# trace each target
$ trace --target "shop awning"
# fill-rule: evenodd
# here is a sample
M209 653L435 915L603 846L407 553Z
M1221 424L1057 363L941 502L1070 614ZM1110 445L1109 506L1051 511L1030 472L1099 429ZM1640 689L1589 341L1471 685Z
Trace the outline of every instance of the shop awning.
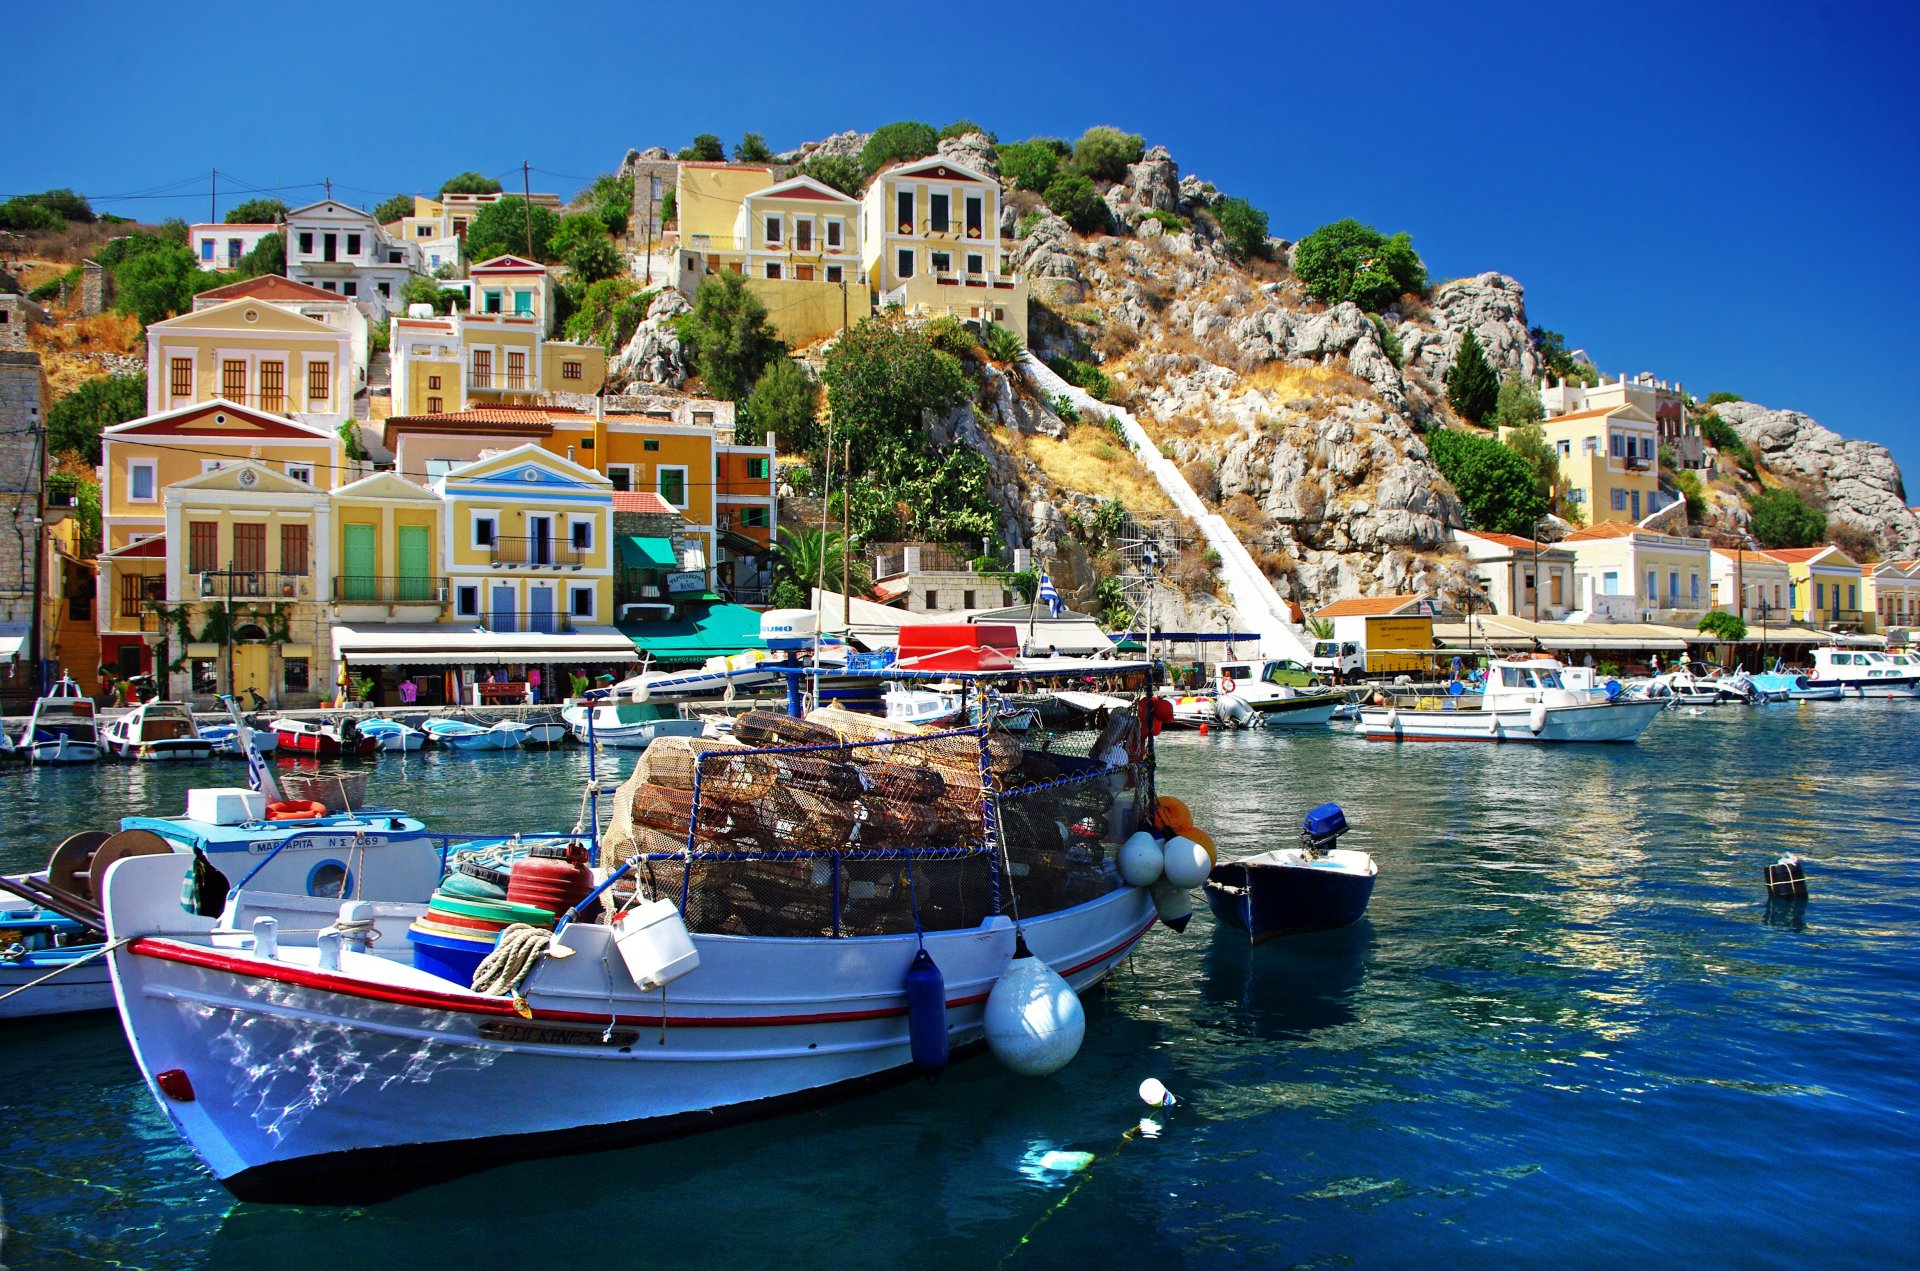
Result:
M670 539L662 537L651 537L628 535L621 538L618 545L622 565L629 568L661 570L679 570L679 563Z
M0 663L11 662L19 657L30 635L30 625L23 623L0 623Z
M355 665L420 666L598 663L623 665L635 659L633 643L611 626L577 626L567 632L495 631L469 626L426 624L388 624L357 626L336 624L331 631L334 655Z
M760 611L742 606L716 603L704 609L695 608L679 618L662 621L623 623L617 629L627 644L629 658L637 654L668 662L700 662L715 656L726 656L767 647L760 637Z
M754 556L762 554L770 550L768 545L732 530L723 530L719 536L719 545L725 547L736 556Z
M1464 648L1529 649L1535 645L1552 652L1615 651L1678 652L1686 650L1690 638L1698 635L1685 629L1656 624L1537 622L1506 615L1474 615L1470 633L1466 622L1435 622L1433 635L1451 652Z

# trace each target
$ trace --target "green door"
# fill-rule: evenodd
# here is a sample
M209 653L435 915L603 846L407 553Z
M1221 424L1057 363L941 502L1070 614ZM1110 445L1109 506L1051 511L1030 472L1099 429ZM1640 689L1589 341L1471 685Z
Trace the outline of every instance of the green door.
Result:
M426 601L432 598L430 590L430 532L427 526L404 526L397 527L397 552L398 586L397 599L401 601Z
M377 555L374 525L350 523L343 525L343 567L339 599L346 602L370 602L376 600L377 580Z

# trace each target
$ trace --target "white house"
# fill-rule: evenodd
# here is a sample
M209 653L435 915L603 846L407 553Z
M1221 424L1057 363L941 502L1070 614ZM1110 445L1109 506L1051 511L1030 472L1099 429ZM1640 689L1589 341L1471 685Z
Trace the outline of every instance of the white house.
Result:
M1476 572L1487 580L1488 595L1495 612L1534 620L1556 621L1564 618L1575 604L1575 554L1562 547L1512 535L1475 531L1455 530L1454 541L1474 564Z
M203 271L223 271L236 268L244 256L253 251L263 239L279 231L281 227L276 223L197 223L189 226L189 243L197 265Z
M1629 522L1609 521L1573 532L1560 545L1574 554L1578 605L1570 621L1633 621L1690 625L1712 606L1710 552L1707 540L1667 534Z
M324 200L287 213L287 276L357 301L376 322L400 305L405 286L412 277L425 273L417 246L389 236L370 213L334 200Z

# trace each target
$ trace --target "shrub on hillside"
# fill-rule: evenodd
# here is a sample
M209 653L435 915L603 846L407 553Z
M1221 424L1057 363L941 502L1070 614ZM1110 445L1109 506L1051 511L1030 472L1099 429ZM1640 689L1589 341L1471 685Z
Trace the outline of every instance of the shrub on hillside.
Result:
M472 171L466 171L444 181L438 194L443 197L450 193L484 194L501 192L502 186L498 180Z
M1242 198L1230 197L1222 200L1212 208L1212 215L1220 228L1235 259L1242 260L1265 256L1267 252L1268 220L1266 213Z
M1425 291L1426 272L1406 233L1386 237L1372 227L1349 218L1316 229L1300 241L1295 250L1293 271L1314 297L1329 304L1350 300L1367 311L1387 309L1400 295Z
M1020 338L1011 328L995 323L989 322L979 343L988 358L996 363L1007 363L1017 360L1025 348Z
M605 226L608 234L618 237L627 234L631 221L634 197L633 179L612 174L600 174L586 193L586 201Z
M868 174L873 174L890 164L920 158L933 153L937 150L938 135L931 125L915 121L902 121L885 125L875 130L861 151L860 163Z
M749 164L766 164L774 158L774 154L766 143L762 133L747 132L735 147L734 162Z
M1505 436L1504 443L1519 456L1532 476L1537 491L1551 506L1560 478L1558 453L1545 437L1543 430L1537 422L1520 424Z
M442 288L436 279L415 276L408 281L402 291L402 304L409 307L415 304L429 304L437 314L445 315L459 302L460 296L458 292Z
M771 332L764 304L749 290L741 276L724 272L704 281L696 293L692 311L681 319L681 334L693 353L693 360L709 393L736 402L744 400L769 364L785 353L785 345Z
M970 120L962 119L948 124L939 130L938 139L943 140L960 137L972 133L979 133L991 144L997 144L997 139L993 133Z
M1723 454L1732 459L1742 467L1751 468L1753 463L1750 451L1733 427L1726 423L1716 412L1708 411L1696 417L1696 422L1705 440Z
M1494 407L1483 422L1488 426L1496 429L1521 427L1525 425L1539 423L1546 415L1539 395L1530 378L1511 374L1500 381Z
M812 450L821 444L816 422L818 388L806 370L790 358L780 357L772 361L760 376L742 406L736 440L741 444L760 444L765 433L774 432L779 452L798 453Z
M284 229L262 237L251 251L242 256L237 272L241 277L257 277L267 275L284 275L286 271L286 238Z
M377 204L373 214L376 220L383 225L390 224L403 218L412 215L414 206L413 196L405 194L394 194Z
M1529 334L1546 374L1563 382L1577 382L1591 386L1597 383L1597 372L1589 365L1575 359L1567 348L1563 334L1538 326L1530 328Z
M482 206L469 225L465 240L464 253L468 261L477 264L502 255L512 255L546 263L556 261L551 241L561 219L551 208L541 204L531 204L519 196L508 196Z
M689 145L678 152L677 158L683 161L722 162L726 158L724 145L715 134L698 134Z
M1065 380L1105 403L1112 401L1115 393L1115 387L1111 379L1101 368L1094 364L1065 357L1056 356L1045 358L1046 364Z
M1872 533L1863 527L1849 521L1829 519L1825 535L1826 541L1839 548L1857 563L1871 563L1880 559L1880 545Z
M1074 145L1071 165L1075 171L1095 181L1110 183L1125 180L1129 166L1140 161L1144 153L1144 138L1109 126L1095 126L1088 129Z
M1726 403L1744 402L1744 398L1740 395L1724 391L1716 391L1708 395L1705 399L1705 404L1710 406Z
M1463 337L1445 379L1449 404L1462 418L1477 424L1490 415L1497 403L1499 387L1493 367L1487 359L1475 332L1470 326Z
M241 202L228 211L224 219L225 224L263 224L279 222L289 210L283 201L273 198L257 198Z
M611 353L624 346L645 315L656 292L643 290L638 282L628 277L609 277L586 286L574 311L566 320L564 332L568 340L599 345Z
M1044 192L1058 174L1060 157L1055 145L1039 138L1002 146L998 149L1002 179L1015 188L1039 193Z
M35 194L17 196L0 203L0 228L17 232L62 230L69 222L92 223L96 217L87 200L70 189L62 188Z
M1750 531L1761 546L1769 548L1797 548L1813 546L1821 541L1827 530L1827 518L1824 513L1810 505L1799 491L1790 487L1778 487L1749 495Z
M193 255L183 246L166 245L154 250L144 251L123 261L113 270L116 311L134 316L145 326L185 311L198 290L226 283L228 279L219 274L201 271Z
M1453 428L1439 428L1426 435L1427 448L1436 467L1454 487L1461 500L1469 528L1529 536L1547 506L1526 463L1512 449L1488 437Z
M822 154L810 158L798 167L797 172L852 197L858 198L865 186L865 172L855 159L836 154Z
M86 381L53 403L46 415L47 445L52 454L72 457L94 465L101 461L101 433L105 428L140 417L146 413L146 376L141 374L107 376Z
M605 222L596 214L575 214L560 217L551 235L548 246L553 258L567 266L572 276L588 284L620 274L624 263L608 237Z
M1705 491L1699 475L1691 470L1682 470L1675 473L1672 484L1685 500L1689 524L1703 524L1705 520Z
M1109 215L1107 205L1087 177L1074 173L1062 173L1054 178L1044 193L1048 208L1061 217L1078 233L1087 234L1099 232L1107 228Z
M976 355L979 351L979 343L973 333L961 319L950 314L937 317L927 323L923 329L925 336L934 347L954 357L963 359Z

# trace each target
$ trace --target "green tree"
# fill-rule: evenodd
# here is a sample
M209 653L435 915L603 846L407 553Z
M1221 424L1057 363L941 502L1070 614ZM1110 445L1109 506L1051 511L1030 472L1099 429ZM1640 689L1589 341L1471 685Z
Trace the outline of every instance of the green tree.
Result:
M722 162L726 158L723 144L715 134L700 134L695 137L690 145L678 152L677 158L683 161Z
M773 607L803 608L812 606L811 590L824 578L827 591L838 592L843 574L843 561L850 589L857 595L872 585L871 573L865 561L851 551L847 539L836 529L815 529L783 527L774 568L774 586L768 603Z
M1490 414L1497 402L1499 388L1495 372L1488 360L1474 330L1469 326L1464 335L1445 378L1449 404L1462 418L1477 424Z
M47 445L52 454L73 457L95 465L101 461L101 434L104 429L145 415L147 386L145 373L109 376L88 380L53 403L46 415Z
M1739 614L1715 609L1703 614L1697 624L1697 630L1726 643L1738 643L1747 636L1747 624Z
M757 380L743 405L736 440L741 444L759 444L762 434L770 431L775 434L779 451L790 454L810 451L820 444L816 421L818 391L815 382L801 366L790 358L780 357L771 362Z
M283 201L275 198L257 198L244 201L233 207L224 218L225 224L263 224L279 222L289 209Z
M1108 183L1125 180L1129 166L1140 161L1144 153L1144 138L1109 126L1095 126L1088 129L1073 146L1072 169L1091 180Z
M91 223L97 218L87 200L70 189L61 188L13 198L0 205L0 229L21 231L62 229L69 222Z
M501 192L502 186L498 180L472 171L466 171L448 179L440 188L439 195L443 197L450 193L480 194Z
M613 276L621 270L621 258L608 237L604 221L595 214L574 214L560 217L549 239L548 248L553 258L566 265L574 276L590 283Z
M1576 359L1567 348L1564 335L1540 326L1530 328L1530 337L1547 374L1563 382L1577 382L1592 385L1597 382L1597 374L1592 367Z
M1428 433L1426 442L1435 466L1456 489L1471 529L1531 536L1534 527L1547 508L1546 501L1535 485L1534 475L1524 460L1510 448L1490 438L1458 429L1442 428Z
M1063 218L1077 233L1090 234L1106 229L1109 219L1109 209L1088 178L1076 173L1062 173L1054 178L1047 188L1044 196L1049 209Z
M413 196L406 194L395 194L377 203L373 213L375 220L384 225L390 224L412 215L414 207Z
M1213 209L1213 215L1221 230L1235 259L1244 260L1256 257L1263 257L1267 254L1268 219L1266 213L1242 198L1230 197L1220 201Z
M1294 255L1294 272L1314 297L1332 305L1349 299L1370 312L1387 308L1402 294L1423 292L1426 285L1425 270L1413 248L1409 236L1403 233L1388 238L1372 227L1350 218L1317 228L1298 243Z
M1040 138L1001 146L998 151L1002 178L1018 189L1040 193L1045 191L1059 173L1060 157L1054 146Z
M1554 501L1556 488L1560 481L1559 459L1556 450L1547 440L1539 423L1531 422L1517 425L1504 438L1505 444L1519 456L1531 474L1537 491L1551 505Z
M101 542L102 520L99 481L90 475L64 470L49 473L46 489L50 507L73 507L81 528L79 547L81 556L89 556L98 551Z
M115 295L114 307L117 311L135 316L145 326L185 311L199 288L195 284L218 285L228 280L216 274L207 274L204 279L192 254L184 246L168 246L155 250L144 251L124 261L113 271Z
M580 303L566 321L564 329L567 340L599 344L610 353L624 346L645 315L656 292L642 290L641 285L629 277L610 277L593 283L584 289Z
M556 258L552 246L552 239L560 220L551 208L540 204L530 204L522 197L508 196L483 206L469 225L463 251L470 262L479 263L504 255L524 257L541 262L553 262ZM529 225L532 237L531 248L528 242Z
M262 237L251 250L242 257L239 266L239 273L247 278L268 275L284 275L286 271L286 238L283 230Z
M863 169L870 175L892 163L916 159L934 153L938 143L938 135L931 125L913 121L902 121L885 125L875 130L863 148L859 157Z
M690 346L694 360L708 392L735 402L743 401L768 365L786 350L770 329L764 304L748 289L740 275L724 272L703 281L696 294L692 311L682 319L681 336Z
M865 172L857 161L846 156L835 154L821 154L808 159L796 169L800 173L852 197L858 197L865 186Z
M1698 473L1690 470L1681 470L1673 476L1673 486L1682 496L1687 508L1689 523L1697 525L1705 522L1705 491Z
M750 164L767 164L775 157L761 133L747 132L735 148L734 157L735 162Z
M971 120L962 119L951 123L939 130L938 138L942 140L961 137L973 133L982 134L991 144L996 142L995 135Z
M460 292L441 288L437 279L416 276L408 280L403 289L401 298L403 305L409 307L415 304L426 304L432 306L436 314L446 314L459 302Z
M1537 424L1545 418L1544 408L1538 393L1529 378L1514 374L1501 379L1493 411L1483 422L1494 429L1515 428L1530 424Z
M606 227L607 233L617 238L627 233L631 224L634 200L634 184L632 178L609 174L599 175L586 194L587 200Z
M1750 532L1763 547L1779 549L1808 547L1820 543L1827 532L1827 518L1824 513L1809 504L1799 491L1790 487L1775 487L1749 496Z

